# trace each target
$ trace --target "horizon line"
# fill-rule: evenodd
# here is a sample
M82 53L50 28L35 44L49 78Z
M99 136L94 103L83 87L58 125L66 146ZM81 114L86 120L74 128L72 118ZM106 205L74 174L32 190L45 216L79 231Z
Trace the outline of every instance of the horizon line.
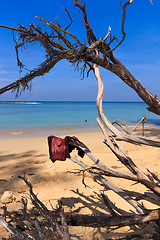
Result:
M16 100L18 101L14 100L0 100L0 102L95 102L96 104L96 100ZM122 102L127 103L146 103L142 101L118 101L120 100L114 101L105 101L105 100L102 102L115 102L115 103L119 102L124 103Z

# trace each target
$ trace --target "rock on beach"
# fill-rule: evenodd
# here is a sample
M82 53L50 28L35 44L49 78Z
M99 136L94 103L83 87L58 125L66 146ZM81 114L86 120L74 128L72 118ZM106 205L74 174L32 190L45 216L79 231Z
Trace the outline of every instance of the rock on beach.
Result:
M14 195L11 191L5 191L3 195L0 200L2 203L6 204L11 203L16 199Z

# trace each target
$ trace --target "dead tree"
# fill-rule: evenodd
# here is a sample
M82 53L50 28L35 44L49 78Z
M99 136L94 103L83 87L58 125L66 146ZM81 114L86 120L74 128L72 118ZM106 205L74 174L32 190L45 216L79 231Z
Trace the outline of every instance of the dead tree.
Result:
M123 12L122 25L122 40L112 50L111 45L114 41L114 37L107 43L111 29L109 28L106 38L97 40L88 22L85 6L80 4L75 0L73 4L82 10L84 23L87 31L87 39L89 46L82 44L78 38L67 30L68 26L63 29L58 22L55 24L44 19L36 17L44 23L46 28L50 28L52 33L43 32L41 28L31 24L29 30L19 24L19 28L12 28L7 26L3 26L19 33L20 42L16 44L16 49L18 65L22 68L24 67L19 58L18 49L26 43L31 43L35 41L39 41L43 45L46 50L46 60L38 69L31 71L28 75L1 89L0 93L13 89L18 91L23 90L28 87L28 82L35 77L43 75L51 69L60 60L65 59L78 66L83 62L82 73L89 67L89 71L93 70L98 83L97 110L100 118L97 121L104 135L104 144L106 144L117 158L130 172L122 172L108 166L99 159L97 159L85 144L77 140L70 140L70 144L83 150L94 163L94 165L90 166L76 158L71 158L71 160L81 166L87 172L93 176L93 180L105 188L113 191L134 207L137 213L133 213L127 216L121 213L116 213L107 198L103 193L102 197L111 214L109 215L99 216L72 214L64 213L60 211L61 215L56 216L55 211L51 212L44 206L33 192L31 184L24 178L23 179L29 187L31 200L34 205L38 210L38 214L43 216L43 223L46 221L52 224L60 239L70 239L67 225L98 227L106 227L139 226L149 222L154 223L156 230L150 234L149 239L159 239L160 234L160 212L159 208L152 210L148 210L141 204L139 204L138 199L132 197L130 193L120 188L107 179L110 176L134 181L144 185L149 190L153 197L159 204L160 198L160 180L149 168L147 174L141 171L131 158L127 152L120 144L117 140L126 141L133 144L142 144L155 147L160 147L160 140L146 137L133 135L128 132L122 133L112 125L104 114L102 105L104 89L102 80L98 66L101 66L117 75L127 84L135 90L138 94L148 105L150 111L160 115L160 101L143 87L131 74L120 61L114 57L113 52L125 39L124 25L126 9L133 1L131 0L125 3L122 7ZM9 224L1 217L1 223L13 233L17 234L20 239L27 239L25 235ZM31 226L39 235L41 239L47 239L38 221L34 219ZM8 216L10 220L17 221L12 218L12 214L5 211L4 216ZM69 41L67 36L72 37L73 41ZM109 133L107 132L105 127L109 128ZM26 219L31 222L30 218ZM140 197L144 197L144 193ZM27 216L29 215L24 211ZM69 12L67 12L70 18Z
M114 47L112 47L117 37L108 37L111 31L110 26L107 35L103 38L98 39L95 35L93 30L88 22L86 8L76 0L74 0L74 4L83 14L83 21L86 27L87 43L83 43L72 33L68 31L68 29L72 23L72 19L68 11L65 9L71 21L69 25L63 28L56 19L56 24L40 17L36 16L36 18L42 22L42 25L30 24L29 29L19 24L17 28L1 25L0 27L6 28L18 33L19 38L18 42L14 39L16 43L15 47L17 58L17 63L21 70L22 70L24 66L19 57L19 49L29 44L39 43L45 48L45 61L38 67L31 71L23 77L0 89L0 94L10 90L16 90L17 94L22 91L30 87L30 82L33 78L41 76L50 71L57 63L63 59L65 59L77 68L78 68L81 63L81 70L84 78L85 71L86 69L88 75L90 70L94 70L92 64L96 64L110 71L116 75L130 87L134 89L139 96L148 106L148 110L157 114L160 115L160 102L157 98L157 95L152 94L140 84L140 83L121 62L114 55L114 50L118 48L123 42L126 36L124 28L127 7L134 2L133 0L127 1L122 7L122 22L121 26L122 38ZM99 55L95 55L95 50L99 51Z

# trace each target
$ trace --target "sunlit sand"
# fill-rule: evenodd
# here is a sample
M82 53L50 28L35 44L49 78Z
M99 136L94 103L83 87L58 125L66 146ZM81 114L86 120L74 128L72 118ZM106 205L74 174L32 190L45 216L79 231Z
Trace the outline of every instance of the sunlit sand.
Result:
M0 144L1 148L0 153L1 164L0 173L0 198L4 191L13 191L17 201L20 201L22 195L27 197L28 189L22 180L18 179L19 175L23 176L24 174L34 187L34 191L47 207L51 208L50 201L55 207L58 199L61 199L64 205L65 211L75 210L82 214L89 213L93 213L95 208L95 211L104 212L105 210L99 205L96 193L99 194L103 187L93 182L92 177L85 173L85 183L91 188L86 188L82 183L83 173L75 174L73 172L80 168L80 167L68 159L62 162L61 161L51 162L48 151L47 137L28 137L23 133L16 133L8 134L7 139L0 139ZM100 130L99 132L90 132L74 134L83 142L87 145L94 155L109 166L119 169L122 171L127 171L125 167L121 164L103 142L103 136ZM159 159L160 155L160 149L146 146L138 146L123 142L121 143L126 150L128 150L129 155L142 171L146 172L146 167L148 167L159 176L160 174L160 163ZM135 192L147 192L147 189L143 186L139 184L134 185L132 181L122 180L124 179L108 178L119 187L125 189L129 189ZM116 206L124 209L129 212L135 210L122 199L118 197L111 191L107 191L107 194L116 205ZM72 232L78 231L80 234L84 235L83 240L91 239L91 235L93 234L93 229L87 228L84 234L84 228L78 227L80 228L73 228ZM160 128L152 128L145 131L146 136L160 138ZM11 210L21 208L21 203L14 202L6 206ZM157 206L146 201L143 202L145 206L150 209L157 208ZM89 165L93 164L89 158L85 155L84 162ZM71 156L77 155L75 149ZM4 229L0 228L0 232L4 233ZM16 138L12 138L12 134L15 134ZM21 134L21 138L17 135ZM65 137L64 135L60 137Z

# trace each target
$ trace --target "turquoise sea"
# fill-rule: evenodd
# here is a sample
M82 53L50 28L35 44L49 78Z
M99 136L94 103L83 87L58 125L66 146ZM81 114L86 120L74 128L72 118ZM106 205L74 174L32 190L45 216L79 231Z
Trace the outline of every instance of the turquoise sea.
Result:
M40 131L54 129L52 130L63 129L68 129L72 128L79 129L93 128L97 126L96 118L98 117L96 106L96 102L68 102L70 101L62 102L43 101L33 102L20 102L0 102L0 133L8 132L31 131ZM146 104L141 102L103 102L103 110L109 120L112 122L119 119L129 124L130 125L134 125L141 119L143 115L147 115L147 124L160 125L160 118L156 115L147 111L146 108Z

